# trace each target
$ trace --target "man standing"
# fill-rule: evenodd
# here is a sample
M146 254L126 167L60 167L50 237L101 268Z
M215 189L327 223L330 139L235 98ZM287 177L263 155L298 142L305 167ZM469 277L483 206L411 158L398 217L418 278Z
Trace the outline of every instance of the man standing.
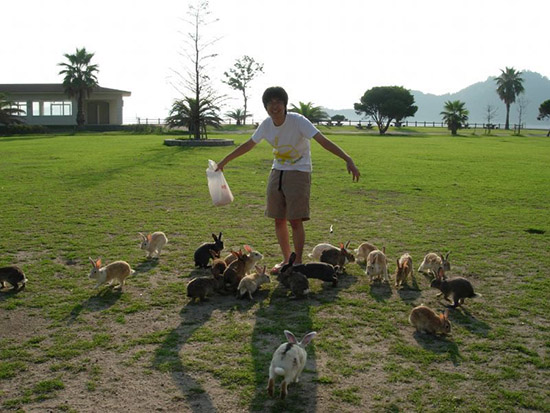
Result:
M309 206L312 167L310 145L311 138L317 141L323 148L344 160L353 181L359 181L360 174L351 157L338 146L328 139L306 118L300 114L287 112L288 96L282 87L271 87L266 89L262 97L263 104L269 116L260 125L249 140L236 148L218 163L218 170L222 170L232 160L246 153L264 138L273 147L274 159L267 187L267 202L265 215L275 220L275 231L284 260L272 269L272 274L276 274L281 266L288 262L291 252L288 222L291 226L293 244L296 255L295 264L301 263L305 241L305 231L303 222L310 219Z

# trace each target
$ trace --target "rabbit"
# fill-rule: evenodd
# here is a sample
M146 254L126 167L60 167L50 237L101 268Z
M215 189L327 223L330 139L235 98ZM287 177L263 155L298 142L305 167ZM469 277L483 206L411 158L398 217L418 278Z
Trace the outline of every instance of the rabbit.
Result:
M349 240L345 247L343 243L340 243L340 249L327 249L322 252L320 257L320 261L326 263L330 264L334 266L338 266L338 272L343 273L345 270L344 266L349 262L354 262L355 258L353 254L349 253L347 249L349 245Z
M293 264L296 258L296 254L293 252L289 258L289 263L284 265L281 269L277 278L277 280L281 283L286 287L290 289L295 298L301 298L306 296L309 292L309 282L307 277L301 272L295 268L299 266L294 267Z
M403 285L404 281L405 283L409 274L413 280L414 276L413 264L411 256L407 253L404 253L397 261L397 267L395 277L395 287L398 288Z
M385 248L383 248L383 251L377 250L371 251L367 257L366 264L367 264L365 272L370 278L371 283L375 276L379 281L383 275L385 281L389 283L390 282L387 271L387 259L385 253Z
M216 276L203 276L195 278L187 284L187 296L191 298L191 302L197 300L198 298L201 302L206 300L207 295L211 294L215 291L221 291L223 288L223 275L218 275Z
M422 332L434 334L434 335L439 334L444 335L451 334L451 323L448 318L449 311L447 308L444 313L438 315L434 311L426 306L421 305L414 308L411 312L409 317L409 321L412 326L415 327L418 332L422 333Z
M266 266L264 265L263 269L259 266L255 265L256 273L248 275L241 279L238 286L238 290L237 294L238 298L242 298L247 293L250 300L253 300L252 295L262 284L271 282L269 275L266 272Z
M13 265L0 268L0 287L3 288L6 286L6 283L11 284L13 288L13 291L18 291L24 289L26 285L27 280L25 275L19 267ZM21 283L21 286L18 284Z
M284 376L281 386L281 391L280 395L281 399L285 399L287 395L287 385L293 382L298 382L307 360L307 353L305 348L317 334L316 332L310 332L305 335L300 342L297 342L296 337L289 331L285 329L284 333L288 341L279 346L273 355L269 370L268 393L272 398L274 395L274 388L276 376Z
M90 257L89 259L93 267L89 275L89 279L93 279L97 281L95 288L97 288L105 283L112 285L115 280L118 281L118 288L122 291L126 278L130 275L135 273L127 262L123 261L115 261L101 268L101 259L94 260Z
M281 267L281 272L287 269L288 266L292 266L293 271L299 272L303 274L308 278L317 279L328 282L331 282L334 288L338 285L338 279L337 275L339 268L338 266L334 266L330 264L322 262L315 262L304 264L299 264L293 265L294 260L293 260Z
M446 272L451 270L450 263L448 259L451 252L450 250L444 258L442 254L428 253L424 258L418 269L418 272L426 274L429 274L430 270L437 275L441 266Z
M241 280L254 266L257 262L263 258L262 254L254 250L248 245L243 246L248 253L248 255L242 253L241 250L232 253L236 258L236 260L229 264L223 274L226 287L227 288L232 291L236 291Z
M154 256L159 257L162 249L168 242L168 238L166 236L163 232L158 231L145 235L140 232L139 234L142 240L140 248L147 251L147 258L151 258Z
M367 262L366 261L368 256L370 252L375 250L379 250L379 248L368 242L364 242L356 249L354 250L355 254L356 262L363 261Z
M195 266L201 268L209 268L209 262L211 257L210 250L221 252L223 250L224 246L222 239L222 232L220 232L218 237L212 233L212 236L214 240L214 243L204 243L194 252L194 256Z
M213 260L211 268L212 274L214 276L223 275L224 271L226 270L227 266L226 262L222 259L220 257L220 251L210 250L210 253Z
M315 246L310 254L308 254L308 257L313 259L314 260L319 261L322 253L323 253L323 251L331 249L337 250L339 249L335 246L329 243L320 243Z
M438 296L443 295L446 300L450 301L448 297L452 295L453 301L453 305L450 307L455 308L464 303L465 298L472 298L481 297L481 294L475 293L472 284L466 278L458 277L448 280L444 279L444 270L440 267L436 277L431 281L430 287L439 289L441 292Z

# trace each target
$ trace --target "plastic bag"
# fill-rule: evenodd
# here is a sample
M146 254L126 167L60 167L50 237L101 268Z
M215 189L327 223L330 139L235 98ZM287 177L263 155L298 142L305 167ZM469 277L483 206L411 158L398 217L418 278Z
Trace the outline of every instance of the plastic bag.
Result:
M213 204L216 206L221 206L229 204L234 200L234 198L225 178L222 171L216 171L217 165L213 160L208 160L208 168L206 169L206 173L208 181L208 185Z

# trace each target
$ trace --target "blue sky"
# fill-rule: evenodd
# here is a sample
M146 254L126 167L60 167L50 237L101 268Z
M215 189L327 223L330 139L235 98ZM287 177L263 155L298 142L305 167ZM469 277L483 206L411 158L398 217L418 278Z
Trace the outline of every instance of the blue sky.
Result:
M265 117L260 95L267 86L282 85L288 90L291 103L309 102L334 109L351 108L364 92L373 86L396 85L433 94L452 93L490 76L497 76L505 66L538 72L550 78L547 48L547 20L550 13L550 2L539 0L461 0L388 0L384 1L358 0L327 1L323 0L210 0L211 16L220 19L203 30L206 37L216 36L221 38L208 50L219 55L211 61L209 69L215 89L229 96L223 112L242 106L240 95L220 82L222 76L238 58L247 55L264 64L264 74L252 83L250 107L256 121ZM11 39L0 43L0 83L61 83L57 63L64 61L63 55L81 47L95 53L94 60L100 67L99 82L101 86L131 91L133 96L125 99L124 118L129 121L136 117L165 117L173 100L181 96L173 86L174 71L184 72L186 63L182 55L185 34L190 30L183 20L188 10L188 2L180 0L135 1L123 0L21 0L2 4L3 34Z

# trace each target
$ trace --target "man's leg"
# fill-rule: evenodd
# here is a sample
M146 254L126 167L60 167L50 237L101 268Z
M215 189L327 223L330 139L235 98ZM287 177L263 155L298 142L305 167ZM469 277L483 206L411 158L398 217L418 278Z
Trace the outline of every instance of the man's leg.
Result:
M289 221L291 225L292 229L292 236L293 240L294 250L296 254L296 259L295 263L302 263L302 259L303 251L305 243L305 231L302 219L297 219L295 220L291 220Z
M280 246L283 257L283 261L287 264L291 251L289 237L289 233L287 225L287 219L281 219L275 218L275 230L278 242Z

